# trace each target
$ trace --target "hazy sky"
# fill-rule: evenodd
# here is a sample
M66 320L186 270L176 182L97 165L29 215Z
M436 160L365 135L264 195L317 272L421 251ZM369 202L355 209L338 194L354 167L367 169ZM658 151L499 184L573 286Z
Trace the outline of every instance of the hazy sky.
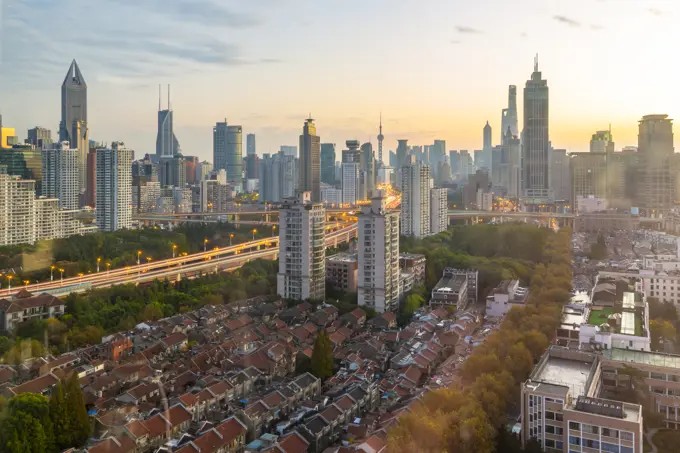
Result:
M60 86L72 58L76 58L88 84L90 137L100 141L123 140L140 155L155 151L158 83L171 84L176 133L185 154L212 160L212 126L225 118L232 124L242 124L245 133L256 132L259 154L277 150L280 144L296 144L305 118L311 112L322 142L335 142L341 150L346 139L376 140L379 114L382 110L386 149L395 149L398 138L408 138L411 144L429 144L435 139L446 139L448 149L474 149L482 146L482 129L487 119L494 128L494 144L500 140L499 123L510 83L518 86L521 128L522 89L531 72L534 54L539 53L540 67L550 86L552 145L574 151L587 151L591 133L611 123L617 147L637 144L637 122L643 114L667 113L680 122L680 0L671 0L87 0L0 0L0 109L6 125L16 127L22 140L28 127L39 125L58 131Z

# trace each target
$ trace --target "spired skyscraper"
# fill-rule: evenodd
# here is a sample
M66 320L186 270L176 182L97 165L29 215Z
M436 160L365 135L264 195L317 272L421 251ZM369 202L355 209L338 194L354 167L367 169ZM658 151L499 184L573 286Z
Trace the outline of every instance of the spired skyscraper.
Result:
M316 133L316 127L312 118L308 118L305 122L303 129L303 133L300 137L300 150L299 185L298 190L301 192L311 192L311 202L321 202L320 179L320 138Z
M87 155L89 148L89 135L87 121L87 85L74 58L61 87L61 118L59 136L59 142L68 141L71 149L78 149L78 177L80 192L84 192L86 188L86 169Z
M168 85L168 104L167 109L162 110L161 105L161 88L159 84L159 99L158 124L156 146L156 155L158 159L165 157L172 157L181 152L179 143L174 133L173 124L173 111L171 110L170 99L170 88Z
M535 57L534 70L524 89L524 126L521 139L522 147L522 196L529 205L543 204L552 200L553 196L551 192L550 177L550 165L551 151L549 137L549 89L546 80L542 79L542 75L538 67L538 56Z

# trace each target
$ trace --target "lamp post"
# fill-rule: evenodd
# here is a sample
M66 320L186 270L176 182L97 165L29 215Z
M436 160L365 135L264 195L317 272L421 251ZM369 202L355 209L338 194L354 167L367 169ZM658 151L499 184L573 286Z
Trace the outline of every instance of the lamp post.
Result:
M96 272L99 273L100 271L100 267L101 257L97 257L97 268Z
M173 260L176 256L176 253L177 245L173 244L172 247L172 254Z
M255 236L257 232L257 230L255 229L252 230L253 237L253 241L255 241Z
M142 254L142 252L143 251L139 250L137 252L137 264L139 267L140 263L140 258Z
M112 263L108 262L104 265L106 265L106 271L108 275L110 268L111 264Z
M272 237L275 237L276 225L273 225L272 228Z
M234 236L233 232L232 234L229 235L230 246L232 246L232 240Z
M27 289L27 287L30 282L29 280L24 280L25 289L26 287Z
M8 290L11 290L11 279L14 278L10 275L7 275L8 283Z
M147 262L147 272L149 272L150 268L150 263L152 259L152 258L147 256L146 258Z
M51 266L50 267L50 281L53 281L53 271L55 270L55 266L53 265Z
M207 252L207 246L208 240L206 237L204 240L204 252Z
M63 285L63 279L64 269L62 268L59 269L60 273L60 281Z

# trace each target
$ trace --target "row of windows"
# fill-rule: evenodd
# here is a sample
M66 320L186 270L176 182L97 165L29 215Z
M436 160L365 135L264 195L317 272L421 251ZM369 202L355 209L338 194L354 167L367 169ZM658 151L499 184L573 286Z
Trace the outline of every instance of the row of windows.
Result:
M632 432L615 430L615 429L601 427L593 425L585 424L581 424L577 422L569 422L569 430L580 431L589 434L600 434L607 437L614 438L618 439L619 438L626 441L634 441L634 435Z
M545 442L545 447L548 448L554 448L559 450L563 450L563 441L557 441L550 439L546 439Z
M611 453L633 453L633 447L620 446L606 442L601 442L589 439L582 438L573 436L569 436L569 445L588 447L586 448L600 449L603 451Z

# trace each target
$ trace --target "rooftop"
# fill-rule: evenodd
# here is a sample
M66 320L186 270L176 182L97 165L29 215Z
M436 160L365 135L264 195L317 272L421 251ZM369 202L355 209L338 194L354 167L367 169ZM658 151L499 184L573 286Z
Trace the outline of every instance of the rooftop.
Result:
M457 275L451 275L443 276L438 282L434 288L432 292L443 293L460 293L462 286L466 284L467 280L466 275L455 274Z
M356 254L343 253L339 253L334 255L326 257L326 261L330 263L336 262L337 263L350 263L357 262L358 259Z
M579 396L585 394L589 385L594 357L590 354L574 351L567 351L554 347L549 349L541 361L534 370L531 376L532 380L539 381L543 383L561 386L565 386L571 389L573 395Z
M611 349L603 351L604 357L610 360L620 361L660 367L680 369L680 355L676 355L660 353L640 351L620 349Z

